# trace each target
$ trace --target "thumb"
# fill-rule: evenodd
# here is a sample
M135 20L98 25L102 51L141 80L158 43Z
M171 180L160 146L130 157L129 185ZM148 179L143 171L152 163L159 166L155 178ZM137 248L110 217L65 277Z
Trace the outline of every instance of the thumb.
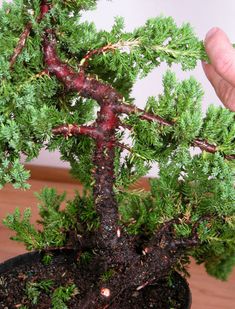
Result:
M229 40L227 36L221 29L217 28L212 28L207 34L205 40L205 48L210 60L212 65L215 70L219 75L233 86L235 87L235 50Z

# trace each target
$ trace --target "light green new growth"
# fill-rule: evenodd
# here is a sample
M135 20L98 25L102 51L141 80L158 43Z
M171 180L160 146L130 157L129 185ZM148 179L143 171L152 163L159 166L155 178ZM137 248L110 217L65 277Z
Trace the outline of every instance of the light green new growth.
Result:
M37 305L38 303L41 292L50 293L51 288L53 285L53 281L51 280L43 280L39 282L28 282L25 289L27 298L30 300L32 305Z
M97 227L99 223L90 197L86 197L86 194L82 197L78 194L73 201L67 201L65 209L61 210L61 205L65 198L65 194L59 195L55 189L45 188L37 196L41 203L38 206L39 210L39 214L41 218L38 222L43 228L42 230L38 230L34 225L30 223L31 216L31 212L30 208L26 209L22 215L17 207L13 214L9 214L3 221L6 226L16 232L16 236L12 237L12 239L24 243L28 251L29 250L38 250L61 247L66 243L69 231L79 230L81 224L89 230L91 230Z
M62 286L55 288L53 287L54 283L53 280L48 279L50 280L42 280L38 282L27 282L25 290L27 298L31 303L33 305L37 305L39 301L40 296L42 292L51 295L51 301L52 309L66 309L68 308L66 304L72 297L76 296L79 292L75 284L73 284L66 286Z
M53 292L52 297L52 309L68 309L68 307L66 304L70 299L79 293L79 290L77 289L75 284L72 284L64 288L63 286L59 287Z

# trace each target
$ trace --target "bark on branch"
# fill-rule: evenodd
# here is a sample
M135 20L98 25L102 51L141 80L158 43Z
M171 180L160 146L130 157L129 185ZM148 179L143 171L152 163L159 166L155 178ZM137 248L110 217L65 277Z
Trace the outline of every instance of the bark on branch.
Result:
M10 69L12 69L19 55L20 55L22 51L25 46L27 39L29 36L32 29L32 22L28 22L24 30L20 36L19 40L16 47L15 48L11 57L10 58ZM46 13L47 14L51 8L51 5L46 0L42 0L41 3L40 9L40 13L36 20L39 24L44 17Z

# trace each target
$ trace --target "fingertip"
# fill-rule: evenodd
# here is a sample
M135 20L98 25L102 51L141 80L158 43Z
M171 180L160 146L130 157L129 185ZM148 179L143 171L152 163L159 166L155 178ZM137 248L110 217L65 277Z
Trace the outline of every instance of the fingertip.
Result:
M217 27L213 27L207 34L205 40L205 49L207 53L211 63L217 73L222 77L235 86L235 51L228 37L224 31ZM205 71L208 68L204 65Z
M211 54L216 47L216 49L219 48L226 49L231 48L231 44L229 39L227 35L223 30L218 27L212 27L207 33L204 41L206 50L210 56L210 52Z
M214 36L217 32L222 31L221 29L217 27L214 27L210 29L207 33L205 39L205 43L207 43L210 39L210 38Z

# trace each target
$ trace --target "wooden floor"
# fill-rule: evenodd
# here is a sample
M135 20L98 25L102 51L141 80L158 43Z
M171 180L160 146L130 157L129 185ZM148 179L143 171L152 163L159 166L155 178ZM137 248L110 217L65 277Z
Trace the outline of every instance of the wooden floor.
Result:
M191 274L189 281L193 297L193 302L192 309L235 309L235 270L232 274L228 282L221 282L207 275L203 267L197 265L192 261L189 271ZM28 207L32 207L33 216L31 221L35 221L37 217L37 201L33 192L41 190L45 186L56 187L59 193L66 191L68 199L72 197L75 189L81 189L81 187L74 183L69 183L66 179L66 182L57 182L38 180L31 180L31 189L27 191L14 190L11 186L6 186L0 193L0 220L9 212L13 212L16 206L22 209ZM8 239L12 233L0 223L0 263L9 258L25 252L23 246ZM44 178L48 179L47 174Z

